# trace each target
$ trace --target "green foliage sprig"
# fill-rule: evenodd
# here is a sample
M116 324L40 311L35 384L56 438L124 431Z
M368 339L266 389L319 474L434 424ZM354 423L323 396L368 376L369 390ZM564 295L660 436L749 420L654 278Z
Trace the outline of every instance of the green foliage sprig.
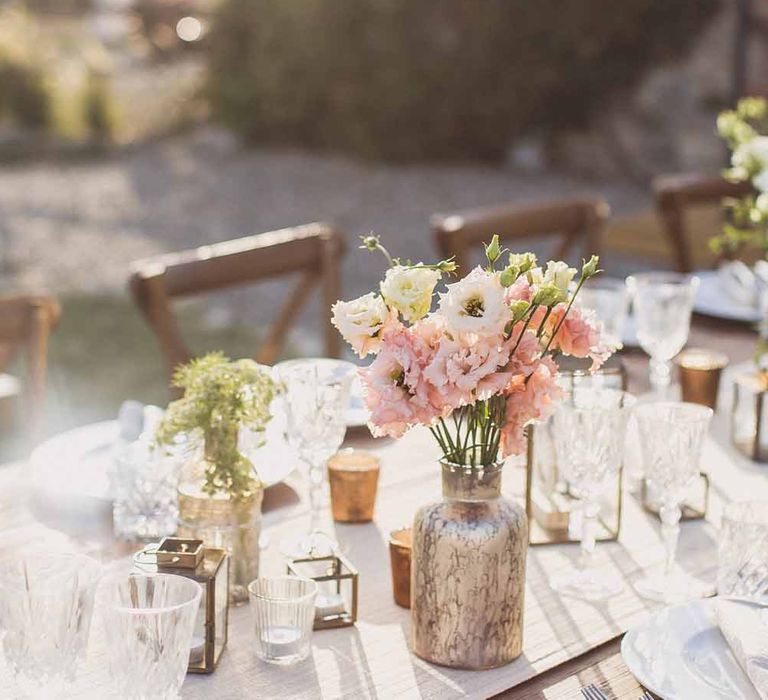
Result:
M271 417L269 408L276 391L276 385L266 369L251 359L231 360L218 351L191 361L176 371L171 385L184 391L183 397L171 403L158 429L157 441L162 444L172 444L179 435L196 434L201 437L205 464L205 481L202 490L209 495L224 493L235 499L248 498L259 484L253 465L239 450L238 437L240 427L245 426L257 432L263 431Z

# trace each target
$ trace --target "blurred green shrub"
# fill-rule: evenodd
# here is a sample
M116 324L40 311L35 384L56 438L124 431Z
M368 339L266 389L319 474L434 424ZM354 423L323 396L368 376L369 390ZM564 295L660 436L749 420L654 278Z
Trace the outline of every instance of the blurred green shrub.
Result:
M222 0L209 37L209 94L217 116L253 143L280 143L337 148L366 156L396 159L441 158L501 158L514 138L528 131L582 123L608 100L631 88L651 67L685 52L722 0L679 2L667 0L422 0Z

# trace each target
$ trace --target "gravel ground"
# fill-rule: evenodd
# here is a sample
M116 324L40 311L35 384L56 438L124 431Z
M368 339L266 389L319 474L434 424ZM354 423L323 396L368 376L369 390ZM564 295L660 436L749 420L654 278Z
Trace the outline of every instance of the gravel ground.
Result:
M4 287L47 288L57 292L123 292L129 263L136 258L315 220L328 220L344 231L350 245L344 268L344 296L351 297L367 291L382 272L381 260L354 249L358 236L375 230L395 254L421 261L436 257L427 221L431 213L515 201L537 200L575 193L599 193L606 197L616 213L627 214L648 207L648 195L630 184L583 181L539 170L471 165L382 165L289 150L244 150L224 132L209 128L96 161L57 163L44 162L0 167L0 258ZM255 323L268 316L276 286L231 294L209 305L212 320L225 323L231 315Z

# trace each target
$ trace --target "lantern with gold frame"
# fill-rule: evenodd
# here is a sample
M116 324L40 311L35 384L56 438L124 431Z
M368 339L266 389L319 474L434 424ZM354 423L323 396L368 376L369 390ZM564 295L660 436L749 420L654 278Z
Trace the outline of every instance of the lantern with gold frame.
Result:
M229 558L224 549L205 547L202 540L171 537L166 537L159 544L147 546L133 557L136 565L143 570L173 574L192 579L201 585L203 593L194 629L187 672L208 674L214 671L227 644L229 604L228 580L229 574Z
M733 401L731 415L731 442L738 451L753 461L768 461L768 410L766 410L766 398L768 394L768 373L755 369L748 372L743 372L736 376L733 383Z
M288 574L314 580L318 585L318 591L315 601L315 616L313 630L320 630L354 625L357 619L358 601L358 571L341 553L334 553L326 556L312 556L290 559L287 565Z
M526 458L525 503L529 526L529 545L534 546L579 542L577 518L572 517L572 508L576 501L569 491L567 483L559 476L551 429L551 420L527 428L528 446ZM595 373L589 373L587 361L566 357L560 359L560 385L566 392L581 386L625 390L627 382L626 370L619 356L614 355ZM596 541L614 541L618 539L622 517L622 489L623 469L620 469L612 486L605 491L610 495L602 504L602 514L597 520Z

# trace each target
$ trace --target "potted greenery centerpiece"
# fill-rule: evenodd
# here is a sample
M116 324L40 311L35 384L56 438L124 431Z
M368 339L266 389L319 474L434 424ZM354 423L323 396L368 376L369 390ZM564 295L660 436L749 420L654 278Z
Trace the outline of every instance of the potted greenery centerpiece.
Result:
M597 368L613 351L601 339L601 326L592 315L572 305L581 286L597 272L597 257L585 262L574 285L577 270L562 262L550 262L542 270L533 254L510 254L505 261L496 236L486 248L487 267L475 267L462 279L446 286L433 312L435 289L444 273L452 273L456 267L450 259L430 266L392 258L375 237L366 237L362 247L383 252L390 266L378 289L355 300L334 304L332 321L360 357L375 354L372 364L359 370L373 434L398 438L415 425L430 429L441 452L443 500L418 509L413 524L411 599L413 650L420 657L442 665L470 669L490 668L511 662L522 652L522 622L528 523L522 506L500 497L502 466L506 457L526 451L526 426L549 417L561 396L555 357L560 353L593 359L593 368Z
M247 600L247 584L258 576L261 511L263 489L252 463L241 451L241 429L262 433L271 417L270 406L276 388L268 369L249 359L231 361L220 353L213 353L180 367L175 374L172 385L184 391L183 397L170 403L157 432L157 442L166 445L181 443L189 449L189 458L182 468L179 483L179 535L202 539L210 546L225 547L230 553L230 596L235 603Z

